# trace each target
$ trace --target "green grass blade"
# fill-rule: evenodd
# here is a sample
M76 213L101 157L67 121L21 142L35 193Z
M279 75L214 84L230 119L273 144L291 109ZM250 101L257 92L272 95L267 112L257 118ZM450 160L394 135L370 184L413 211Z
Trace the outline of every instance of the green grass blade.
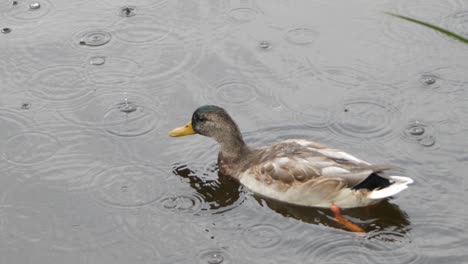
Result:
M408 17L401 15L388 12L383 12L388 15L406 20L414 23L428 27L448 36L458 40L464 43L468 44L468 39L455 33L439 27L419 20Z

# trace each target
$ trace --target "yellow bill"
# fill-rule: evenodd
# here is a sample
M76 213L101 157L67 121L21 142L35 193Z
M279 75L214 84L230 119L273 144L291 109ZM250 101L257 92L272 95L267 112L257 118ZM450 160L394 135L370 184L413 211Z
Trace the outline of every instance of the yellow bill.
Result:
M174 137L178 137L185 136L189 135L196 134L196 133L193 128L191 122L188 122L185 126L179 127L174 129L169 132L169 136Z

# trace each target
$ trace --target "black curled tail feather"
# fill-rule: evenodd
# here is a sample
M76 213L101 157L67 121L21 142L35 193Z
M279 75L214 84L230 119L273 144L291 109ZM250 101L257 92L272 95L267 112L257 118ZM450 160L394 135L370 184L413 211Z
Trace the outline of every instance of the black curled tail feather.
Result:
M372 190L385 188L391 185L393 183L387 179L378 175L377 173L372 173L363 181L356 185L351 188L352 190L365 189Z

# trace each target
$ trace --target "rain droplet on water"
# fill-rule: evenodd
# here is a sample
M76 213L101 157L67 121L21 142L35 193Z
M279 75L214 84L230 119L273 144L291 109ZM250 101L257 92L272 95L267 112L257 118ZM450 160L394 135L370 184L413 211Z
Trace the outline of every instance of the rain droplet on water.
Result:
M224 257L220 254L216 253L214 253L209 256L208 255L207 262L207 263L212 264L219 264L223 262L224 261Z
M119 104L119 109L120 111L128 114L129 113L131 113L137 110L137 106L131 102L129 102L127 98L123 100L125 101Z
M264 50L272 49L271 48L271 44L267 41L262 41L259 43L259 47Z
M166 199L163 203L164 208L169 209L173 209L177 207L177 203L176 199L172 198L168 198L170 199Z
M420 126L414 126L412 127L411 127L409 132L410 134L415 136L419 136L423 134L424 134L425 130L424 127Z
M12 1L12 3L10 4L14 5L18 5L18 1Z
M132 6L125 6L120 9L120 16L127 17L135 16L136 14L136 7Z
M98 56L90 58L90 61L89 61L91 65L99 66L105 64L106 58L102 56Z
M32 10L36 10L40 8L41 7L40 3L36 2L33 3L32 2L29 6L29 9Z
M422 138L419 142L422 146L426 147L430 147L435 145L435 141L436 142L434 137L430 136Z
M438 78L437 76L429 74L428 74L421 76L421 77L420 81L425 85L432 85L436 83Z
M23 103L21 106L21 109L26 110L30 109L31 105L32 104L27 103Z
M1 33L6 34L10 33L12 30L9 28L2 28L1 31Z

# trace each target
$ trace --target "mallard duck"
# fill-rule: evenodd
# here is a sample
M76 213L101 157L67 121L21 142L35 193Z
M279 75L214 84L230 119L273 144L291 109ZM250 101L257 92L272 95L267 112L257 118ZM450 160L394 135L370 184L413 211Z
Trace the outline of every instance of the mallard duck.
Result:
M232 177L252 191L262 196L288 203L313 207L327 207L335 211L339 208L350 208L371 205L396 194L407 188L414 181L409 177L384 175L383 171L396 168L388 165L372 165L341 150L328 147L319 143L302 139L289 139L264 148L256 148L246 145L237 125L231 117L223 108L212 105L206 105L198 108L193 114L191 121L184 126L176 128L169 132L169 136L176 137L197 134L213 138L220 144L220 150L218 156L219 173Z

